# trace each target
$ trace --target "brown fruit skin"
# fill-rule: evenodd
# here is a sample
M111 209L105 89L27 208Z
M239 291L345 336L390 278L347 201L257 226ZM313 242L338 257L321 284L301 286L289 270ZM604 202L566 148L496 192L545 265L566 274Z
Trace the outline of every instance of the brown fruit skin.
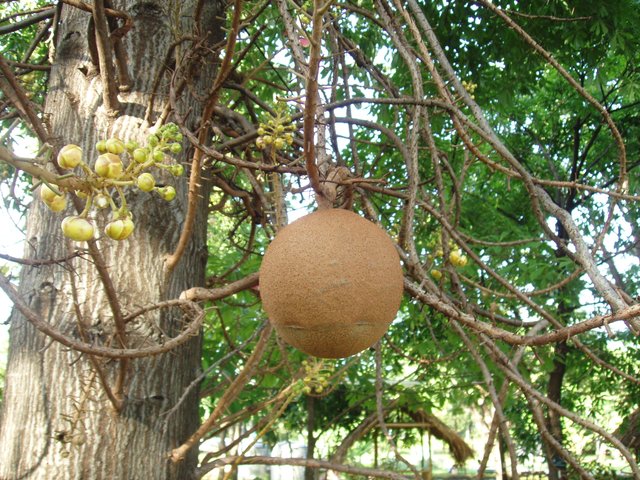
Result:
M398 253L387 233L371 222L350 211L338 209L327 209L315 212L295 221L280 231L265 253L260 270L260 291L264 309L277 332L288 343L306 353L320 358L343 358L359 352L373 345L383 336L399 309L403 291L403 275Z

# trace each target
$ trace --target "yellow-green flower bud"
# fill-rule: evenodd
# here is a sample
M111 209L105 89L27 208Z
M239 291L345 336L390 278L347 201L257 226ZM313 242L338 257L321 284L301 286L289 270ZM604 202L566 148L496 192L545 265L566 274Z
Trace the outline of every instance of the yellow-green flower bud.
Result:
M62 222L61 227L64 235L69 238L75 241L87 241L93 238L94 234L94 226L86 219L76 216L68 216Z
M165 157L164 153L160 150L154 150L153 155L153 160L156 162L161 162L163 161Z
M67 204L65 196L55 196L54 199L48 202L45 202L49 209L55 212L59 212L65 209Z
M160 190L160 193L163 199L167 201L172 201L176 196L176 191L174 187L170 186L166 186Z
M102 154L107 152L106 141L102 140L101 140L97 142L95 146L97 151Z
M116 138L111 138L106 141L106 148L108 152L113 154L118 155L122 154L125 150L125 144L120 140Z
M104 209L108 207L110 204L109 200L107 196L107 195L101 193L95 196L93 201L95 206L100 209Z
M137 148L133 151L132 155L135 162L139 163L143 163L147 161L149 152L148 149L144 148Z
M47 185L46 184L42 184L39 191L41 199L46 203L49 203L59 196L56 192Z
M115 179L121 177L123 170L123 165L119 156L111 153L106 153L98 156L94 169L99 176L106 178Z
M134 230L134 224L130 217L126 217L126 218L114 220L109 223L105 226L105 234L114 240L118 240L118 241L126 239Z
M125 146L126 150L131 153L132 152L136 149L137 149L139 145L138 144L136 141L131 140L127 142L126 141Z
M155 186L155 179L151 173L145 172L138 176L136 183L139 189L145 192L149 192L153 190Z
M79 146L72 144L68 144L63 147L59 152L57 158L57 162L60 167L64 169L72 169L79 165L82 161L82 150Z

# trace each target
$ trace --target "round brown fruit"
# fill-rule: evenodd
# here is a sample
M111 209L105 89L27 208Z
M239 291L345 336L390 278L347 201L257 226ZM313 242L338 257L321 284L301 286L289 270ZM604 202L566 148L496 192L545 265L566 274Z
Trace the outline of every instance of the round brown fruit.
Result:
M264 308L277 332L289 344L310 355L325 358L341 358L355 354L373 345L383 336L399 309L403 291L403 275L399 257L392 241L384 230L353 212L340 209L328 209L315 212L295 221L280 231L265 253L260 270L260 291Z

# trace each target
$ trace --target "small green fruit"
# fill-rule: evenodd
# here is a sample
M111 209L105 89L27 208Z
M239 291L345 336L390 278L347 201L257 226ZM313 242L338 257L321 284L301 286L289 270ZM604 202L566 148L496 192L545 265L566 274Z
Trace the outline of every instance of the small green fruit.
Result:
M94 235L94 226L86 219L76 216L68 216L62 222L61 227L65 236L75 241L87 241L92 239Z
M171 153L176 154L180 153L182 151L182 147L180 143L173 143L170 145L170 149Z
M72 144L68 144L63 147L59 152L57 157L57 161L59 166L64 169L72 169L78 166L82 161L82 150L79 146Z
M120 157L112 153L106 153L99 156L96 161L94 168L97 174L105 178L115 179L121 177L123 170L123 165Z
M178 164L177 165L173 165L171 168L171 174L177 177L182 176L184 173L184 168L182 165Z
M125 239L133 232L134 228L134 224L130 217L125 217L127 218L115 220L107 224L105 228L105 234L114 240L120 241Z
M125 143L120 140L116 138L111 138L106 141L106 148L108 152L113 154L118 155L122 154L125 150Z
M139 189L145 192L149 192L153 190L155 186L155 179L152 174L146 172L137 177L136 183Z

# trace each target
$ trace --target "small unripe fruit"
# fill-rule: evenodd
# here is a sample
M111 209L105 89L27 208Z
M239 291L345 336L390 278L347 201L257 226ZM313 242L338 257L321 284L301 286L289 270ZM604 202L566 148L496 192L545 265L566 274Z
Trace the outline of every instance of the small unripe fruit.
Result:
M71 216L65 218L62 222L61 227L65 236L75 241L87 241L93 238L94 234L94 226L87 220L83 218L75 216Z
M155 135L150 135L148 138L148 142L149 146L154 147L158 145L159 141L158 137Z
M121 159L117 155L110 153L106 153L99 156L96 161L94 168L97 174L105 178L115 179L121 177L123 170L123 165Z
M118 241L126 239L134 230L134 224L130 217L125 217L127 218L115 220L107 224L105 228L105 234L111 238Z
M282 138L276 138L274 141L274 147L279 150L283 148L285 148L284 147L286 143L284 139Z
M178 164L179 165L173 165L171 168L171 174L177 177L182 176L184 173L184 168L183 166Z
M149 192L153 190L155 186L155 180L152 174L146 172L137 177L136 183L139 189L145 192Z
M57 159L58 164L61 168L68 169L72 169L76 167L81 163L82 159L82 150L78 145L70 144L66 145L59 151Z
M116 138L111 138L106 141L106 148L108 152L117 155L122 154L125 150L125 144L120 140Z
M176 191L174 187L170 186L166 186L160 190L160 193L163 199L167 201L172 201L176 196Z
M144 148L137 148L133 151L132 155L135 162L139 163L143 163L147 161L149 152L148 149Z
M180 153L182 151L182 147L180 143L172 143L170 147L170 149L171 153L176 154Z
M442 273L440 270L436 269L432 269L430 273L432 277L436 280L440 280L442 277Z

